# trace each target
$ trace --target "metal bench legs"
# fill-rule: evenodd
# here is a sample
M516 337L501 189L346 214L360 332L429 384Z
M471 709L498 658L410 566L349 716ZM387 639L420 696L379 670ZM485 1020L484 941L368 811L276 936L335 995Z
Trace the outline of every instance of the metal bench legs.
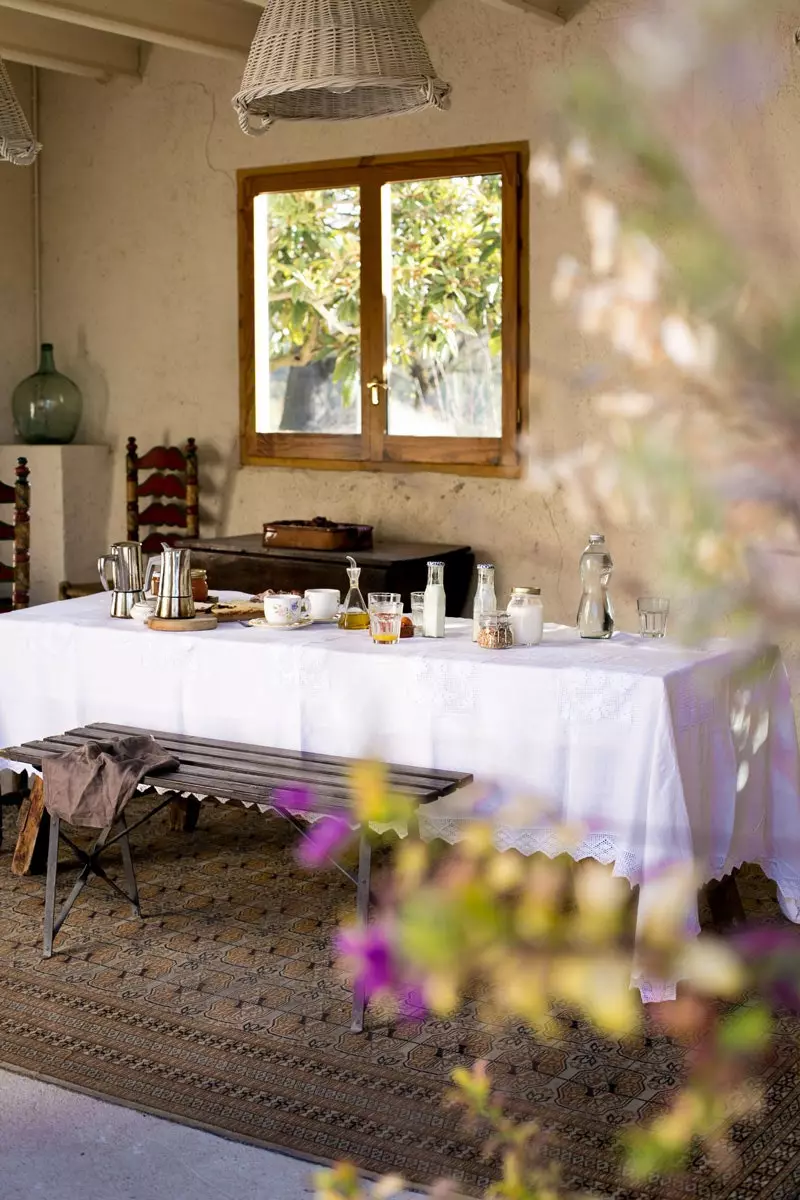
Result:
M359 865L357 883L357 916L360 927L365 928L369 920L371 861L371 845L367 828L361 830L359 852ZM366 1001L363 979L357 979L354 985L351 1030L354 1034L363 1032Z
M61 831L59 817L51 816L50 822L45 899L43 946L43 957L50 958L53 952L53 942L78 897L93 875L103 880L109 887L132 905L134 915L141 917L138 889L131 855L127 824L122 814L115 823L102 831L88 851L83 850ZM56 918L55 910L59 839L63 840L72 850L83 865L72 889ZM99 862L100 855L118 841L120 847L127 891L119 887L107 874Z

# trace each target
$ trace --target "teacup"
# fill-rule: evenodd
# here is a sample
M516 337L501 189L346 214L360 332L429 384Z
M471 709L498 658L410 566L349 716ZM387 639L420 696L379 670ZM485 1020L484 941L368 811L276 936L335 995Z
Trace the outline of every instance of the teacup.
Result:
M310 616L315 620L325 621L333 619L337 614L341 599L341 594L339 590L326 588L308 589L304 593Z
M272 625L283 626L296 624L308 618L308 605L304 598L294 594L278 594L264 597L264 611L267 622Z

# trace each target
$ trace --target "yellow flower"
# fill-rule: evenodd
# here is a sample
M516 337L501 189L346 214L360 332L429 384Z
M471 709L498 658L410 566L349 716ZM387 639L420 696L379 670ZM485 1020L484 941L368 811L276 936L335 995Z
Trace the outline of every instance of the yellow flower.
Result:
M733 998L741 993L746 978L742 962L729 947L717 939L701 938L688 943L681 956L678 968L680 977L689 980L699 992L722 998Z
M400 821L406 821L410 815L412 807L408 799L391 792L385 765L375 762L364 761L354 764L351 773L351 784L353 792L353 804L354 812L359 821L366 823L372 822L389 824Z
M372 1192L372 1200L391 1200L399 1194L405 1186L405 1182L401 1176L394 1174L395 1175L386 1176L377 1183Z
M495 853L489 861L487 869L487 879L490 886L494 891L501 893L511 891L522 882L525 874L525 863L519 854L509 851Z
M426 978L424 986L425 998L433 1012L440 1016L450 1015L456 1008L458 1003L458 991L456 979L452 976L431 974Z

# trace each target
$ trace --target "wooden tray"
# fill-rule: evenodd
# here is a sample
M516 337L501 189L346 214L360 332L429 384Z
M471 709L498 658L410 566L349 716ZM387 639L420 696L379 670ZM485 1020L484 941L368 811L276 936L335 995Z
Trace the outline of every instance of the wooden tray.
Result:
M210 615L200 615L190 618L175 618L175 619L152 617L146 623L149 628L156 631L182 632L186 631L197 632L215 629L217 625L217 617Z
M371 550L373 545L373 527L368 525L340 524L322 524L320 518L320 523L291 521L279 521L263 524L263 545L267 548L343 551Z

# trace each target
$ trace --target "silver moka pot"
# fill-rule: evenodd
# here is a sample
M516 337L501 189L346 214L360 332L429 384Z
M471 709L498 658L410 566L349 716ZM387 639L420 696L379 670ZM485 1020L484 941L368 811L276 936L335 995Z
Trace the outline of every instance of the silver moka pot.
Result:
M112 590L111 616L118 618L130 618L133 605L144 600L142 547L140 542L125 541L113 544L109 554L101 556L98 560L98 570L104 590ZM111 587L107 573L109 564L111 568Z
M195 614L195 606L192 592L191 577L191 552L187 549L174 549L163 543L160 563L159 586L155 616L162 619L174 619L193 618Z

